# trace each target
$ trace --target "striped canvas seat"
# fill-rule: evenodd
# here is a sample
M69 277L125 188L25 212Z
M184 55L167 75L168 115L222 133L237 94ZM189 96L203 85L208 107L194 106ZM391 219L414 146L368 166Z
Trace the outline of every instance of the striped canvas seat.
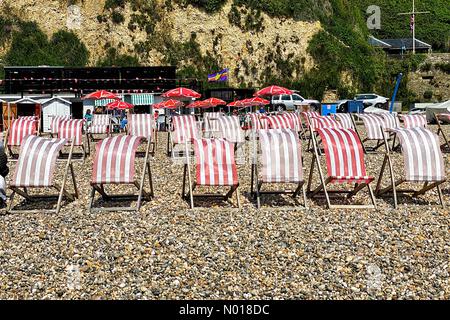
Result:
M240 125L240 120L238 116L223 116L218 119L220 131L221 138L234 143L239 143L244 142L244 133Z
M440 147L439 137L434 133L426 128L418 127L413 128L403 129L394 129L393 132L397 133L401 144L405 167L405 177L406 181L417 182L445 181L445 169L443 157Z
M357 116L363 120L364 125L366 129L367 137L368 139L373 140L382 140L383 138L383 134L380 128L385 126L385 124L383 118L379 116L372 114L361 114Z
M192 141L190 140L199 138L199 133L198 133L196 120L194 115L181 115L172 117L173 131L171 135L173 142L177 144L181 144Z
M333 128L322 128L317 130L323 142L327 165L328 175L331 183L370 183L374 178L367 175L365 166L363 149L357 134L353 129Z
M349 113L337 113L336 112L335 117L339 122L342 128L349 129L354 129L354 125L352 119L352 115Z
M287 112L282 114L291 119L294 125L295 130L298 132L302 130L301 121L301 119L297 113L293 113Z
M151 140L153 131L153 116L149 114L129 114L128 126L129 130L128 133L135 136L142 137L148 140Z
M33 121L38 120L38 117L36 116L19 116L18 119L27 120Z
M57 157L59 152L67 142L65 139L51 139L34 136L28 136L24 138L23 143L20 149L20 153L13 178L11 182L11 187L46 187L53 186L53 175Z
M59 120L58 138L70 140L74 139L74 146L83 146L83 139L82 141L83 134L83 129L85 120L79 119L73 120ZM68 141L67 144L71 144Z
M92 121L91 125L89 129L89 133L94 134L105 134L109 132L110 121L110 117L109 115L101 114L94 114L92 118Z
M262 129L262 125L260 119L260 114L256 113L249 113L248 115L251 128L253 131L257 131Z
M96 155L93 164L93 171L91 184L129 184L134 183L135 169L135 157L136 151L141 141L141 137L132 135L122 136L110 137L100 141L96 145Z
M219 122L217 121L219 117L223 116L223 113L219 112L205 112L204 115L204 130L207 132L216 132L220 131Z
M324 128L341 128L341 124L337 120L330 116L325 116L321 117L311 117L309 120L311 129L314 131L317 131L317 129Z
M403 124L404 128L408 128L421 127L426 128L427 126L427 122L426 115L402 115L399 117L403 120Z
M262 181L269 183L298 183L303 181L303 172L301 148L300 142L298 136L295 131L288 129L277 129L273 130L262 130L259 132L262 170Z
M53 134L58 134L59 126L60 122L66 120L70 120L71 118L70 114L69 116L56 116L52 117L50 127L50 132Z
M234 144L228 141L221 139L194 139L194 147L196 162L196 184L203 186L237 186L238 182L237 169L234 156Z
M12 120L11 126L8 131L8 135L7 146L20 146L24 137L31 135L36 135L37 131L37 126L38 120L29 120L22 118Z
M289 129L296 130L294 122L290 117L283 114L281 115L279 115L271 116L267 117L268 125L269 125L269 129Z
M384 121L384 128L387 129L395 129L400 128L400 124L399 119L396 113L380 113L380 115Z
M321 117L320 113L313 111L303 111L305 112L301 112L300 115L302 118L306 126L309 128L309 119L312 117Z

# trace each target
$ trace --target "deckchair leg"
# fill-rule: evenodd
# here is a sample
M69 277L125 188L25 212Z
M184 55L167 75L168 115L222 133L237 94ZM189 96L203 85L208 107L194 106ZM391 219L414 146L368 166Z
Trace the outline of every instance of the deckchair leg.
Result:
M236 196L237 200L238 208L241 209L241 205L240 196L239 187L237 187L235 191L236 192Z
M257 180L256 192L257 202L257 207L259 210L261 206L260 195L261 197L260 192L263 182L262 181L258 181L258 178Z
M70 165L70 169L71 173L73 186L74 188L74 192L75 198L79 198L79 193L78 188L76 182L74 170L72 162Z
M150 193L151 197L154 197L154 192L153 183L151 167L149 163L147 163L147 165L148 169L147 167L149 177L149 181Z
M367 185L369 193L372 203L374 207L374 209L377 209L376 201L373 190L369 182Z
M255 175L254 170L255 170L254 168L255 164L252 164L251 167L251 191L250 193L253 198L254 194L254 173Z
M92 188L90 198L89 204L89 208L88 208L91 213L92 211L93 204L94 202L96 189L93 186Z
M13 191L10 198L8 206L6 212L9 213L11 211L15 196L16 193L13 189Z
M303 182L302 189L303 198L305 209L308 209L307 198L305 186L305 185Z
M436 187L438 192L440 203L442 207L442 209L445 209L446 208L442 193L441 187L439 183Z

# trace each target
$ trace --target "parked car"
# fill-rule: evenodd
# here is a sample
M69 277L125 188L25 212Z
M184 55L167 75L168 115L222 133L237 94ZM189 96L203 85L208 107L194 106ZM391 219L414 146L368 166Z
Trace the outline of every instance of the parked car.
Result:
M389 110L389 99L385 97L372 93L368 93L370 94L359 94L353 99L356 100L363 101L363 104L365 108L364 111L367 112L377 112L376 109L381 109L385 111ZM370 107L372 111L365 111L367 110L365 109Z
M289 95L276 95L272 96L271 104L279 111L287 110L291 111L296 109L300 105L304 105L306 104L311 106L315 110L320 110L320 102L316 100L311 100L303 98L302 96L296 93Z

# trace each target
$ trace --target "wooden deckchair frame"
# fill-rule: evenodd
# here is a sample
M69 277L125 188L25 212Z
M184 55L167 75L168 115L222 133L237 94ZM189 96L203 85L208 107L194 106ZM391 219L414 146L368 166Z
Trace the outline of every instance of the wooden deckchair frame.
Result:
M10 197L10 201L6 213L37 213L41 212L48 213L54 213L58 214L60 211L63 198L64 197L71 201L73 201L79 197L79 194L75 178L74 168L72 162L72 155L74 144L73 139L72 141L69 154L67 160L65 160L66 164L63 179L61 186L53 182L53 186L45 187L20 187L8 186L13 191ZM56 209L16 209L13 206L14 198L16 194L20 195L28 201L32 202L42 200L52 200L57 199L57 205ZM42 189L44 188L53 188L58 191L58 195L32 195L28 193L28 189ZM74 193L71 193L66 190L66 182L70 170L74 191Z
M173 121L172 121L169 128L168 132L167 145L167 156L170 157L174 158L174 156L173 152L176 145L180 143L174 143L172 138L173 132ZM197 121L196 124L196 129L199 136L202 136L201 131L198 126ZM184 154L185 150L183 150L182 154L181 152L181 156L183 159L186 155ZM190 154L193 155L195 151L191 150L190 150Z
M450 138L447 138L443 129L441 125L441 120L438 118L436 113L433 114L436 121L438 127L437 134L438 136L442 136L444 140L444 144L443 144L440 146L442 151L446 153L450 153Z
M424 182L422 188L418 190L410 189L398 189L398 186L406 182L410 183L412 182L402 178L396 181L395 178L391 155L391 151L390 151L387 139L383 131L384 142L385 148L385 155L378 179L377 184L375 191L375 195L378 197L393 197L394 201L394 208L397 209L398 207L398 195L403 195L412 194L412 197L416 198L421 195L432 189L436 188L438 192L439 198L439 202L443 209L445 209L445 205L442 194L441 185L447 180L432 182L430 185L430 182ZM382 179L384 175L387 164L389 169L391 184L385 187L382 186Z
M104 138L93 136L96 135L101 135L99 134L89 132L91 127L92 127L92 120L90 123L90 126L86 126L86 132L88 139L89 140L93 142L97 142L103 139ZM111 118L109 118L108 131L107 133L102 133L102 135L106 135L106 137L111 137L112 135L112 123ZM89 148L90 148L90 144L89 143ZM89 155L90 153L90 149L89 150Z
M288 189L282 190L266 191L262 191L262 186L264 182L259 180L258 163L257 164L258 154L257 141L260 141L255 139L253 142L254 147L253 154L253 161L251 171L251 190L250 194L252 195L253 199L257 201L257 208L260 209L261 207L261 195L279 195L286 194L291 195L296 202L298 196L302 193L304 206L303 207L304 209L308 209L306 193L305 184L305 180L301 181L296 184L296 188L293 190ZM264 183L267 184L289 184L294 185L294 183L273 182L275 183ZM282 209L284 208L277 207L277 209Z
M188 145L189 144L185 143L186 161L184 168L183 176L182 193L182 198L187 201L190 201L190 208L193 209L195 208L194 203L194 198L205 198L218 199L227 202L233 195L233 193L236 193L236 197L238 208L241 209L241 205L239 189L239 183L234 186L230 186L229 191L225 194L194 194L193 192L197 186L197 183L192 181L190 159L188 151ZM186 192L186 182L187 182L189 186L187 194ZM221 187L219 186L211 186L214 187Z
M128 211L139 212L143 200L151 201L154 197L154 193L150 160L150 143L147 142L146 150L144 158L143 168L139 182L136 180L131 183L121 183L118 185L133 185L137 188L138 192L137 194L108 194L105 189L105 185L114 184L112 183L105 183L101 184L97 183L91 184L92 188L90 197L89 210L91 213L96 212L107 212ZM94 204L96 192L100 194L103 201L137 201L136 206L122 207L94 207ZM145 177L148 176L150 192L148 192L144 189ZM135 157L139 157L137 150Z
M331 177L324 178L323 172L321 167L319 154L316 139L314 135L312 135L312 139L314 151L313 158L311 162L311 167L308 180L307 191L308 196L312 199L319 196L324 196L326 200L328 210L329 209L377 209L375 197L370 183L355 183L355 188L352 190L327 190L327 185L331 183L332 179ZM365 187L369 188L368 189L372 205L355 205L351 204L347 205L332 205L330 201L330 195L337 195L346 194L346 199L348 200L355 195ZM317 165L320 179L320 184L313 190L311 190L313 174L315 165ZM319 193L323 190L323 194Z

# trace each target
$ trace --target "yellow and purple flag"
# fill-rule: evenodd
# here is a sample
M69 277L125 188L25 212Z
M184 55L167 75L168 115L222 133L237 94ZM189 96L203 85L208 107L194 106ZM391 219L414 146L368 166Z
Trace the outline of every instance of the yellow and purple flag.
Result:
M230 69L226 68L221 71L216 73L210 74L208 76L208 82L223 82L228 80L228 74L229 70Z

